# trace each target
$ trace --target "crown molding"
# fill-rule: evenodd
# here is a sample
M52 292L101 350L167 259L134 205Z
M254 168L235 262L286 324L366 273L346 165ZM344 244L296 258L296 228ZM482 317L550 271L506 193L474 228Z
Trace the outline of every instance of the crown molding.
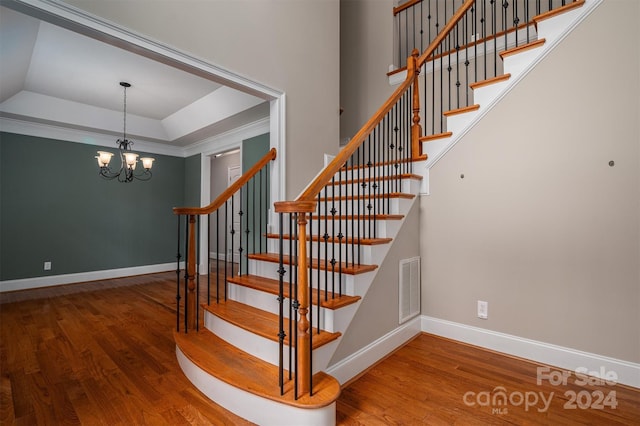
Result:
M116 142L117 137L84 130L60 126L48 123L31 122L5 116L0 118L0 131L10 133L22 134L24 135L66 141L104 147L112 147L116 148ZM140 151L154 154L181 157L185 157L183 148L160 143L142 140L135 138L134 143L135 151Z

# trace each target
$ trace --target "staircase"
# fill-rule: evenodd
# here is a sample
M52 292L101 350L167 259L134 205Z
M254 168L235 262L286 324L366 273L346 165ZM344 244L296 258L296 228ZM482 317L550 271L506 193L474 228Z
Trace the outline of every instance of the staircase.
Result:
M421 108L419 87L427 85L428 66L435 68L437 46L476 2L467 0L451 18L437 40L419 57L416 51L408 61L405 79L389 100L296 200L274 203L279 222L270 226L279 233L268 233L266 224L256 225L256 219L243 210L261 203L249 200L250 189L256 178L277 157L274 149L209 206L201 208L180 208L173 211L184 220L186 265L183 281L177 269L178 318L174 334L178 361L185 374L198 389L218 404L256 424L291 425L326 425L335 423L335 404L340 392L340 383L326 372L339 342L363 300L418 194L428 190L428 170L456 143L575 26L602 0L577 1L535 18L536 39L500 52L502 74L469 84L473 92L473 104L444 112L447 128L432 130L423 137L420 122L428 122L427 108ZM224 274L219 270L220 259L215 260L215 273L207 277L209 283L216 281L215 291L208 287L206 297L201 288L197 262L199 217L209 216L209 227L219 220L220 209L240 216L239 265L223 261ZM240 193L238 206L229 205L234 193Z

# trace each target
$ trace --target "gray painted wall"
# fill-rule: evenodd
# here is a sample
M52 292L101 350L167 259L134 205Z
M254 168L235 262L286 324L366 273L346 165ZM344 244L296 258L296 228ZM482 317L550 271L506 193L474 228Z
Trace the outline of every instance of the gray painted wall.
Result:
M431 195L422 199L422 239L423 268L422 307L424 315L629 361L640 363L640 34L637 23L640 18L640 3L627 0L606 0L548 56L431 170ZM489 301L489 319L476 319L476 300Z
M94 155L100 147L69 142L0 132L0 280L8 280L167 263L175 261L176 220L171 208L184 203L185 159L154 154L153 178L147 182L136 181L127 184L100 179ZM43 271L43 261L52 261L51 271Z
M341 339L330 364L334 364L344 359L395 329L399 326L399 302L398 281L400 260L408 259L419 255L420 242L419 203L416 201L405 219L405 223L393 243L366 295L362 300L351 323Z

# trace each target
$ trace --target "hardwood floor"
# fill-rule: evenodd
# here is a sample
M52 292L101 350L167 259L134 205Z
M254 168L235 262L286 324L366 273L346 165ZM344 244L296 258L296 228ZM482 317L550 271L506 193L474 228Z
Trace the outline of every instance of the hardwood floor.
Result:
M173 334L175 323L175 272L10 293L0 293L0 425L82 424L87 425L242 425L248 423L209 401L184 377L176 361ZM566 386L553 386L546 379L538 386L536 379L538 365L429 335L423 333L344 388L337 406L337 424L345 425L555 424L640 424L640 390L603 384L579 387L575 376L568 377ZM490 404L501 386L508 397L505 405ZM603 398L615 393L616 409L609 406L614 400ZM598 390L604 394L598 405ZM542 398L550 403L547 410ZM533 394L539 398L534 405Z

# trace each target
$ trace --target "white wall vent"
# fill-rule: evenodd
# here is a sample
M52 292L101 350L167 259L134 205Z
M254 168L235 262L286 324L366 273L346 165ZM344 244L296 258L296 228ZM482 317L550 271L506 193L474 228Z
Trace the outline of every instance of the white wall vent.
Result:
M401 260L399 270L399 323L401 324L414 317L420 313L420 256L407 259Z

